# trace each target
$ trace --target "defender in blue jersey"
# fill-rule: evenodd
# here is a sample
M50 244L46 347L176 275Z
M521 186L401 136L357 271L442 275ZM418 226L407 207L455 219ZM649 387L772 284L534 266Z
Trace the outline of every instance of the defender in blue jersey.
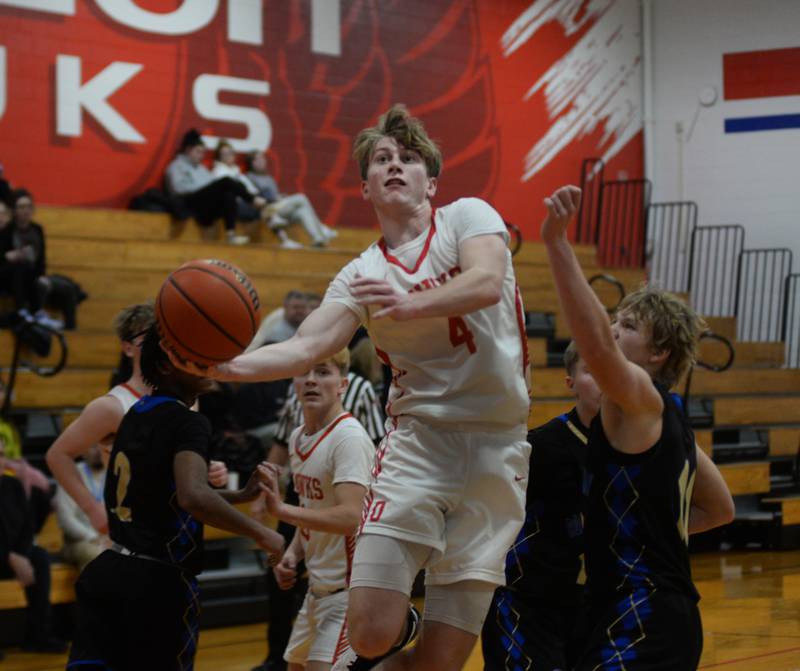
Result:
M66 669L85 671L129 670L190 671L193 667L198 635L199 597L196 576L202 569L204 522L251 538L269 553L281 553L284 538L235 509L230 503L254 500L260 493L257 473L252 476L243 490L232 492L211 490L207 481L210 426L206 418L190 409L199 394L208 390L210 381L175 369L160 346L156 327L152 327L143 339L141 361L142 376L154 391L141 399L128 411L119 427L111 454L104 495L113 547L88 564L76 585L78 614L76 634Z
M601 390L600 413L591 423L588 450L589 495L585 530L585 553L591 628L575 667L576 671L689 671L697 667L702 649L702 628L688 554L688 534L729 522L733 515L733 502L719 471L696 445L687 417L668 391L692 365L703 322L682 300L649 286L626 296L609 326L607 314L587 282L566 236L566 228L580 205L580 189L565 186L545 201L548 213L541 230L563 312L578 349Z
M576 406L570 411L529 432L528 441L532 447L530 475L527 488L526 517L524 525L506 558L506 586L497 588L481 634L485 671L546 671L565 670L571 667L574 633L583 608L582 564L584 498L582 494L587 454L588 426L598 410L600 393L584 362L579 357L574 342L565 351L566 384L576 396Z

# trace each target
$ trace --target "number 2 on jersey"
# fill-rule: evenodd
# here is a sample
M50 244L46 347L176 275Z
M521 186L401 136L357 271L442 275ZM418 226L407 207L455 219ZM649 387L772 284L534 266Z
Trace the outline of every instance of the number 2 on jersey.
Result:
M112 467L112 472L118 479L116 489L116 507L111 510L121 522L130 522L132 518L131 509L120 505L126 497L131 475L130 470L130 463L126 455L122 452L118 452L115 457Z
M461 345L466 345L470 354L474 354L477 350L474 339L474 334L471 332L463 318L459 317L451 317L448 319L449 325L449 331L450 341L453 347L457 347Z

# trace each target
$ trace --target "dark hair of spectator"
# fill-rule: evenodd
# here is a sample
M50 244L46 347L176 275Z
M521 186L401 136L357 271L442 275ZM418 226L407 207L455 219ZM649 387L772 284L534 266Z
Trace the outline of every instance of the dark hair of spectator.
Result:
M162 348L160 344L161 339L156 325L154 324L148 330L144 338L141 348L141 354L140 365L142 377L145 383L156 390L162 383L166 372L171 370L171 363L167 354Z
M228 140L221 139L218 144L214 152L214 159L220 162L221 158L221 153L223 148L227 147L233 150L233 146Z
M253 150L246 155L245 160L245 165L248 172L252 172L255 159L264 153L260 150Z
M185 133L182 139L179 152L184 152L188 149L200 145L205 146L200 133L195 129L191 129Z
M29 198L33 203L34 199L30 191L24 188L18 188L11 191L10 202L12 207L16 207L18 201L24 198Z
M300 299L305 300L307 297L306 293L298 290L291 290L285 295L284 302L285 303L292 300Z

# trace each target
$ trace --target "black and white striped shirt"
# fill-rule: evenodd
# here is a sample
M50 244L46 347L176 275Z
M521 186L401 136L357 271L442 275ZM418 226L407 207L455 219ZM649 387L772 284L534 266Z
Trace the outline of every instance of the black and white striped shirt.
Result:
M348 385L341 401L345 411L349 412L363 425L372 441L377 444L384 436L384 415L372 384L366 379L352 372L348 372ZM302 407L295 393L294 385L291 385L286 401L280 413L278 426L274 440L283 445L288 445L288 439L295 428L303 423Z

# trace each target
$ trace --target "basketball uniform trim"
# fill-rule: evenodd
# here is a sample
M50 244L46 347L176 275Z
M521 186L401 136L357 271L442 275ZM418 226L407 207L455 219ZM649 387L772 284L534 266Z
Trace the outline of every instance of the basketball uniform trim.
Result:
M378 242L378 246L385 257L386 261L399 267L407 273L413 275L418 271L422 263L427 256L433 237L436 233L435 218L436 209L432 207L431 216L431 222L423 248L413 268L409 268L405 265L396 257L389 252L384 238L382 236Z
M334 429L340 422L348 418L354 417L349 412L345 412L334 420L310 448L305 453L301 452L297 443L300 441L295 441L295 454L304 462L309 458L319 445Z

